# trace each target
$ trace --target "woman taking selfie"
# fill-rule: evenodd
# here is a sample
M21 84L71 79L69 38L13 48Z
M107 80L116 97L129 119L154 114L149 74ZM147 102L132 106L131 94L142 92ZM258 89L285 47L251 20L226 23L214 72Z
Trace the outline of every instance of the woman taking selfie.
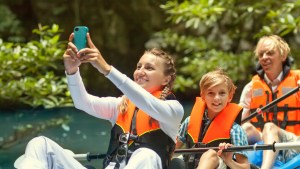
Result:
M106 157L104 160L103 168L126 168L130 169L139 168L147 169L154 168L160 169L167 168L174 149L177 134L184 112L182 105L176 99L171 91L175 78L175 66L171 56L165 52L158 49L153 49L145 51L138 62L136 69L133 74L134 81L132 80L107 63L102 55L93 43L88 32L87 37L88 47L78 51L76 47L73 43L74 34L72 33L69 39L68 47L63 56L68 84L75 107L93 116L110 121L112 126L110 142ZM19 164L17 168L34 168L33 165L39 165L43 168L86 168L74 159L72 155L65 153L64 149L48 138L41 136L31 140L27 146L24 160ZM124 95L120 97L99 97L88 94L84 86L79 70L79 65L89 63L114 84ZM119 140L123 135L128 136L134 135L135 139L130 141L125 140L126 144ZM121 155L127 155L123 158L119 158L120 147L128 149ZM28 162L33 159L35 163Z

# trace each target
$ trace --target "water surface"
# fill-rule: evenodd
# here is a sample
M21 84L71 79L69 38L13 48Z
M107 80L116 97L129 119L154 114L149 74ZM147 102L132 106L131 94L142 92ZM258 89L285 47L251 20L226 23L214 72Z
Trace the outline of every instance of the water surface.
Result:
M14 169L13 164L16 158L24 153L27 142L32 138L39 135L43 135L52 139L64 148L72 150L75 153L105 153L107 149L110 134L111 124L107 121L96 118L76 109L71 107L66 108L58 108L43 110L45 109L33 110L19 110L15 112L0 112L0 144L2 142L10 136L14 136L14 132L17 127L27 125L33 127L31 131L26 132L26 136L19 140L11 143L11 145L6 145L7 148L0 148L0 169ZM33 128L41 128L51 119L56 119L65 118L67 115L70 119L69 123L65 124L53 125L55 126L44 129L40 132L36 132ZM91 164L97 168L101 168L102 164L102 160L96 160L89 162L82 162L85 164Z

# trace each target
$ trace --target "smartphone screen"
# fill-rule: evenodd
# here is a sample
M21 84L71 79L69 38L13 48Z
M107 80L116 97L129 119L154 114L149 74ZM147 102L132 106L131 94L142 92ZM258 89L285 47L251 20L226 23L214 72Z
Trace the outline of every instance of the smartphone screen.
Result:
M78 51L82 49L87 47L87 41L86 34L87 34L89 30L88 27L84 26L75 26L74 31L74 37L73 42L77 48L78 50Z

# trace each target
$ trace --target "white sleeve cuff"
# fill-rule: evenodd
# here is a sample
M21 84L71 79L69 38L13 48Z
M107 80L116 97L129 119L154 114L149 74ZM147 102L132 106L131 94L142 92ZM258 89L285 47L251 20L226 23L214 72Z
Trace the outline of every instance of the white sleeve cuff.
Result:
M78 81L81 81L82 79L80 75L79 69L75 74L69 75L65 72L68 84L70 86L78 85Z

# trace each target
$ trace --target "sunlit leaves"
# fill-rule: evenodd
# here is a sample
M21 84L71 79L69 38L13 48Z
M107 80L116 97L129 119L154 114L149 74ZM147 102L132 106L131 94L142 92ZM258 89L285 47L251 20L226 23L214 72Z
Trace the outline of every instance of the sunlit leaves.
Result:
M185 27L188 28L192 27L196 29L199 25L201 21L202 22L207 25L210 25L215 23L220 15L226 10L219 1L207 0L201 0L201 2L195 1L184 1L181 3L176 2L178 1L166 1L168 2L160 7L167 11L165 12L171 16L167 19L172 22L177 24L181 23L185 23Z
M0 73L0 88L1 86L0 96L1 100L6 100L15 103L21 102L34 107L41 106L48 108L52 107L69 105L72 103L67 87L62 61L62 57L65 47L65 42L60 41L60 31L59 26L54 24L52 27L39 25L39 28L33 30L34 33L39 35L39 39L30 41L30 42L22 44L7 43L0 40L1 51L0 52L0 64L2 65ZM5 105L4 101L0 103Z
M178 69L177 80L174 87L180 91L184 91L188 88L198 88L198 83L203 74L218 67L224 68L235 82L248 81L252 75L255 62L253 52L258 38L264 35L271 34L277 34L285 38L289 37L291 41L300 43L300 36L299 32L300 24L300 0L285 1L261 0L247 1L225 0L186 0L182 1L174 0L169 0L161 7L168 16L166 22L171 22L174 26L155 34L152 40L157 43L157 45L172 51L177 60ZM298 47L300 44L290 43L296 47L292 49L293 53L300 53Z

